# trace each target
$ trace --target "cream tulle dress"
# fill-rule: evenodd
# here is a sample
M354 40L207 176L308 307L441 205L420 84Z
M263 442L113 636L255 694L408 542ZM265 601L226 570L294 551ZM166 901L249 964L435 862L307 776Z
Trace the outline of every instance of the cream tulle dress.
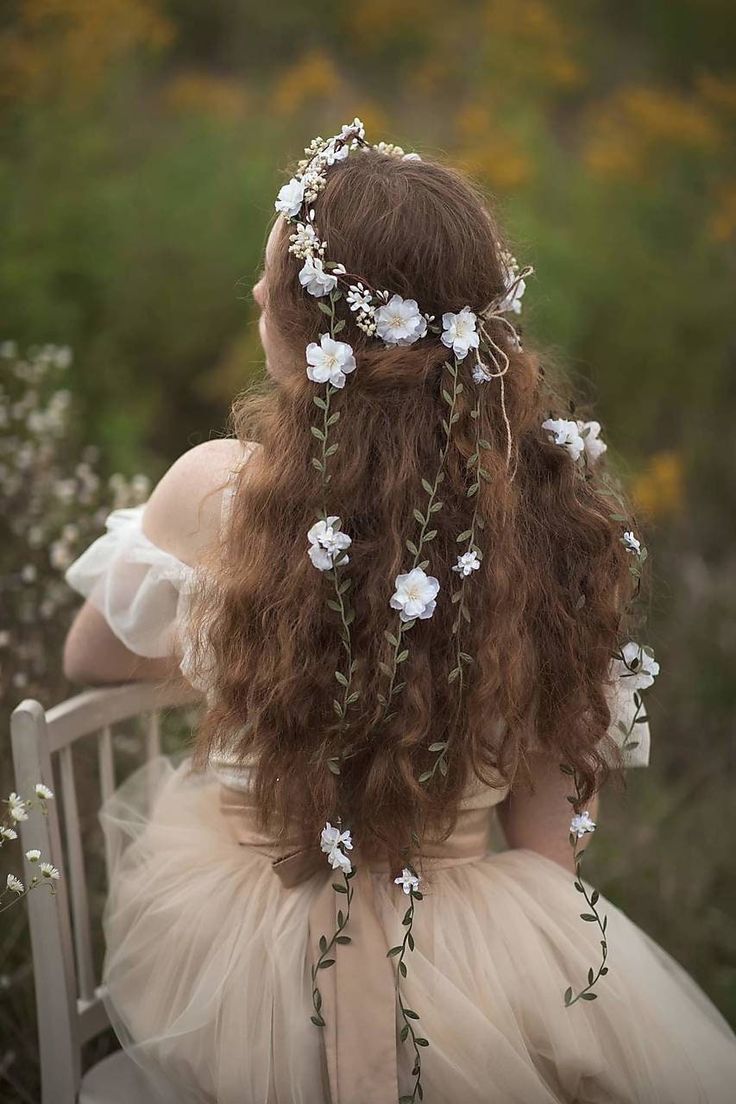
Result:
M310 970L321 933L332 933L340 897L330 888L335 877L317 848L298 841L265 839L257 833L249 804L247 771L219 759L205 776L190 773L188 761L160 758L128 779L105 805L101 815L113 862L105 920L107 1005L121 1042L154 1082L162 1104L393 1104L413 1087L410 1052L398 1035L393 962L385 951L401 941L407 899L384 868L359 863L350 925L351 945L337 947L336 965L320 973L325 1029L313 1026ZM600 903L608 918L609 972L597 985L598 999L565 1009L562 996L568 985L581 986L599 953L598 928L579 919L582 901L569 872L530 850L490 851L490 828L507 789L469 790L456 831L448 841L426 849L424 900L418 904L404 1000L417 1011L430 1046L423 1050L422 1082L426 1104L728 1104L736 1100L736 1038L714 1006L680 966L608 900ZM134 652L150 658L170 654L175 633L185 624L192 569L155 545L142 533L142 507L112 511L105 532L67 569L66 581L98 607L118 637ZM639 747L628 754L628 766L648 765L649 729L639 724ZM196 683L185 653L181 670ZM631 703L621 699L616 707L624 715Z

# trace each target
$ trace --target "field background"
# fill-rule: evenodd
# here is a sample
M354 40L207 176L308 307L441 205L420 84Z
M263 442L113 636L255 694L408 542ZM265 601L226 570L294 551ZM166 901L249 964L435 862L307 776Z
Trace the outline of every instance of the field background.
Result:
M736 70L736 21L730 0L506 0L374 0L256 3L234 0L8 0L0 14L0 342L0 569L0 789L11 790L6 717L19 699L32 694L50 705L70 692L59 671L61 641L76 602L59 581L65 564L99 533L109 508L144 500L151 485L183 450L222 431L230 400L263 370L250 291L285 167L309 138L360 115L370 135L460 163L486 186L520 258L537 269L525 299L524 333L565 364L583 396L594 400L612 458L635 498L653 565L648 634L663 670L648 698L654 740L651 769L630 773L626 795L609 795L588 868L590 878L691 971L736 1026L736 873L732 850L736 776ZM16 1102L37 1100L31 989L22 908L0 933L0 1097Z

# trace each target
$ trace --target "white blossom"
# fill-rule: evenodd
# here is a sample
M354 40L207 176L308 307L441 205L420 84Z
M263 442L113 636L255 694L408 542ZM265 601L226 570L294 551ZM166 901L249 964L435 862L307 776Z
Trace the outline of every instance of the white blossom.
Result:
M422 161L421 157L418 153L414 152L410 152L402 155L401 159L405 161Z
M28 819L28 814L26 808L26 803L21 799L17 793L11 792L7 801L10 817L16 822L24 821Z
M60 880L60 873L58 869L49 862L40 863L39 868L44 878L52 880Z
M579 459L585 448L585 442L579 431L578 422L562 419L548 419L542 424L542 428L546 430L555 444L564 447L575 462Z
M410 345L427 333L427 321L419 309L417 302L412 299L405 300L395 293L385 305L380 306L375 313L376 330L379 337L388 345Z
M582 838L587 833L591 833L595 830L596 825L589 815L588 811L583 812L573 816L570 825L570 833L578 839Z
M35 795L42 800L52 799L54 795L52 790L49 787L42 783L36 783L35 788Z
M323 256L327 245L320 240L315 229L312 225L299 222L295 233L291 234L289 239L290 243L289 252L299 258L304 258L316 254Z
M25 889L23 882L16 876L11 873L7 875L6 884L7 889L12 891L19 895L24 893Z
M394 883L402 886L404 893L408 895L413 891L418 891L420 883L420 878L409 869L405 867L402 871L402 874L394 879Z
M3 825L0 825L0 840L13 840L17 839L17 833L14 829L7 827Z
M36 863L40 859L41 855L40 850L36 849L31 849L25 852L25 856L28 861L32 863Z
M329 294L338 285L336 276L324 270L323 260L308 255L299 274L299 283L305 288L307 292L315 297L321 297Z
M635 642L629 642L622 649L622 658L616 658L614 662L614 673L622 680L622 684L629 690L641 690L650 688L660 671L660 665L641 645Z
M326 854L332 869L339 869L346 873L350 873L352 869L352 862L343 849L352 850L353 845L349 829L343 832L337 827L332 826L328 820L321 833L320 844L322 852Z
M641 551L641 543L632 531L626 531L621 539L628 551L635 555L639 555Z
M346 295L346 301L352 311L360 311L365 312L373 310L372 301L372 293L363 286L361 282L349 285L348 291Z
M493 377L485 365L479 360L477 360L472 369L472 377L475 383L479 384L490 381Z
M479 348L479 336L476 330L476 316L467 306L458 313L445 312L442 317L443 331L441 338L444 345L451 349L456 357L461 360L465 358L471 348Z
M601 426L598 421L578 421L577 426L584 443L586 459L592 464L608 449L606 443L600 439Z
M457 563L453 566L452 570L464 576L468 576L480 568L480 557L476 551L468 551L462 555L458 556Z
M440 588L439 580L432 576L427 576L421 568L415 568L409 572L398 575L395 580L396 589L390 600L391 607L400 611L400 619L405 622L418 618L427 619L432 616L436 606L436 597Z
M518 264L513 256L508 251L501 251L501 261L504 272L504 285L506 293L503 299L498 305L497 310L501 312L511 311L517 314L521 313L522 301L526 286L525 280L518 278Z
M293 218L298 214L303 204L305 185L303 180L295 177L281 187L274 205L276 210L288 218Z
M349 535L339 530L340 518L334 515L317 521L309 530L307 536L310 543L308 554L314 566L321 571L331 570L337 557L350 546L352 542ZM341 560L341 564L349 563L349 558L346 554Z
M349 344L335 340L328 333L320 335L320 345L313 342L306 347L307 377L314 382L321 383L329 382L333 387L340 388L345 386L346 375L355 370L356 364L352 348Z

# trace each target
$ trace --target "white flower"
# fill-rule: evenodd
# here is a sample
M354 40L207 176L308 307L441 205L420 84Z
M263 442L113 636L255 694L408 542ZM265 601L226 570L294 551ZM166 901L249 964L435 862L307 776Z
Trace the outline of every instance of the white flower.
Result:
M635 555L639 555L641 551L641 544L640 542L632 531L626 531L621 539L628 551Z
M25 890L23 883L18 877L12 874L7 874L6 887L17 894L23 894Z
M326 146L322 155L327 166L331 166L337 161L342 161L348 157L350 149L349 142L336 147L336 138L332 138ZM343 132L348 128L343 127Z
M337 285L337 279L335 275L325 272L322 259L308 256L299 274L299 281L308 293L316 297L321 297L329 294Z
M477 551L469 551L458 557L456 565L451 569L464 576L468 576L480 568L480 559Z
M38 866L44 878L55 880L60 880L60 871L49 862L43 862Z
M580 839L587 833L591 833L595 830L596 825L589 815L588 811L585 811L580 814L573 816L570 825L570 833Z
M378 335L388 345L410 345L426 334L427 328L427 321L420 311L417 302L412 299L405 300L395 293L386 304L378 308L375 313L375 322Z
M356 138L365 139L365 128L363 122L356 116L352 123L343 125L339 137L342 141L347 142L350 138L353 148L357 147L358 143Z
M395 580L396 589L390 600L390 606L400 611L400 619L405 622L418 618L427 619L432 616L436 606L435 600L440 588L439 582L435 577L427 576L421 568L415 568L408 573L398 575Z
M585 442L578 429L578 422L562 419L548 419L542 424L542 428L546 430L555 444L566 448L573 460L577 462L585 448Z
M355 369L356 365L352 347L346 343L334 340L328 333L320 335L320 345L313 342L308 345L306 350L307 368L307 377L314 382L323 383L328 382L337 388L345 387L346 375Z
M277 198L274 205L276 210L288 218L293 218L299 213L304 201L304 181L297 178L292 178L289 182L283 185L279 191Z
M43 800L52 799L54 795L52 790L49 787L42 783L36 783L35 788L35 793L37 797Z
M472 369L472 377L475 383L479 384L487 382L493 378L492 375L481 361L477 360Z
M33 863L37 862L40 858L41 854L40 850L36 849L32 849L25 852L25 856L29 862Z
M350 831L341 832L339 828L332 826L328 820L321 833L320 842L321 849L327 856L332 869L340 869L345 873L350 873L352 869L352 862L342 849L352 850L353 846Z
M588 422L577 421L577 426L584 443L586 458L590 463L595 462L607 449L606 443L600 439L601 424L596 421L586 421Z
M14 829L0 825L0 840L13 840L17 839L17 833Z
M309 529L307 536L311 546L308 553L313 564L318 570L325 571L330 570L334 565L334 561L340 553L349 547L352 542L350 536L339 530L339 516L331 516L317 522ZM349 561L349 557L345 556L340 563L345 564Z
M411 152L402 155L401 159L405 161L422 161L421 156L415 152Z
M504 271L504 285L506 293L503 299L498 305L497 310L501 312L512 311L517 314L521 313L523 296L525 292L526 284L523 279L518 279L518 265L514 257L504 250L501 254L501 261Z
M628 690L643 690L651 686L660 671L660 665L641 645L635 642L629 642L622 649L622 659L617 658L614 662L614 671Z
M479 336L476 330L476 315L466 306L458 313L444 313L442 317L443 331L441 338L444 345L452 349L455 356L459 359L464 359L471 348L477 348L479 344Z
M356 284L351 284L346 295L346 301L352 311L360 311L365 312L372 311L372 293L364 287L361 282Z
M395 884L402 886L404 893L408 895L413 891L419 890L420 878L409 869L405 867L402 871L402 874L394 879Z
M322 255L326 248L325 243L321 242L314 227L310 224L306 224L299 222L295 233L291 234L289 239L290 243L289 252L299 258L305 258L314 254Z
M9 807L9 816L16 822L28 820L28 815L25 802L21 799L17 793L13 792L9 796L7 803Z

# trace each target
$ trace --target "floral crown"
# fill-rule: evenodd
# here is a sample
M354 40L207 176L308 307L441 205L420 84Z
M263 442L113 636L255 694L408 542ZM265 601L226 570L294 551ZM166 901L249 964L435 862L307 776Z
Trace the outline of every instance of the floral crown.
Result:
M510 356L490 332L492 322L513 351L521 350L520 334L507 315L519 315L531 266L520 268L512 254L498 245L505 286L490 304L435 316L422 311L418 303L385 289L374 289L362 275L349 273L343 264L327 258L328 245L318 229L316 208L331 166L367 149L402 160L422 161L419 155L387 143L368 144L363 123L357 118L328 140L317 136L306 148L295 175L279 190L274 207L294 229L288 251L303 262L297 278L307 294L317 299L327 325L318 342L308 343L305 352L307 378L326 389L312 398L320 414L310 430L318 445L311 462L321 475L322 502L319 517L307 532L308 554L313 566L332 581L332 595L326 603L337 616L344 660L333 673L338 689L332 704L345 740L339 754L326 759L327 769L340 776L342 762L353 754L347 735L347 718L361 691L352 685L356 667L351 630L354 614L350 600L351 581L346 572L352 539L329 509L330 461L340 447L330 439L342 413L331 409L331 399L357 368L353 346L336 338L346 328L346 318L337 318L337 304L344 299L355 325L367 336L383 342L386 347L411 345L423 339L438 338L448 351L444 366L451 382L440 391L447 408L441 422L444 436L436 469L421 480L426 499L412 511L417 530L404 542L411 561L407 571L396 576L388 604L396 614L395 628L385 631L389 660L378 665L385 684L378 696L384 724L394 717L396 700L407 683L399 675L410 654L406 636L417 621L431 618L440 599L440 581L428 572L427 548L436 535L432 520L443 507L441 489L454 426L460 417L456 403L465 386L466 359L471 356L470 376L477 388L470 416L475 427L474 449L468 460L467 498L475 503L469 527L457 535L456 586L449 599L456 609L453 620L454 660L447 682L456 684L460 702L473 660L463 643L463 628L471 620L466 589L470 578L481 568L484 520L478 508L479 488L490 476L483 465L483 453L492 446L480 436L480 404L484 385L498 379L500 409L506 433L506 462L511 480L512 436L505 401L504 378L510 367ZM333 886L345 899L346 909L338 911L338 926L331 938L320 937L320 953L312 969L314 1024L324 1027L318 971L333 965L337 944L351 942L344 932L349 922L353 889L350 883L357 870L348 852L354 848L351 835L338 818L336 827L328 821L319 841L332 869L341 873L345 882ZM599 423L550 418L541 424L549 440L564 449L576 465L587 470L606 449ZM622 649L613 670L636 691L650 685L659 669L649 649L632 642ZM409 861L395 881L410 898L402 944L390 949L401 978L406 978L405 954L413 949L414 902L422 899L419 876ZM581 853L576 853L576 884L591 910L582 919L597 922L602 931L602 961L597 973L590 969L587 984L575 997L571 988L565 995L565 1005L595 998L591 987L607 972L605 926L596 909L597 892L590 898L580 876ZM430 1044L417 1034L418 1013L405 1006L397 977L402 1041L409 1041L414 1050L414 1094L406 1100L421 1098L421 1048ZM583 807L576 772L563 765L563 772L572 776L577 793L569 798L575 814L570 825L571 846L596 827ZM433 759L417 780L422 785L448 773L448 743L440 740L426 748ZM633 558L631 573L638 579L647 551L631 531L619 538ZM635 695L636 712L626 735L625 749L636 746L630 738L643 715L640 695ZM623 513L611 517L625 522Z

